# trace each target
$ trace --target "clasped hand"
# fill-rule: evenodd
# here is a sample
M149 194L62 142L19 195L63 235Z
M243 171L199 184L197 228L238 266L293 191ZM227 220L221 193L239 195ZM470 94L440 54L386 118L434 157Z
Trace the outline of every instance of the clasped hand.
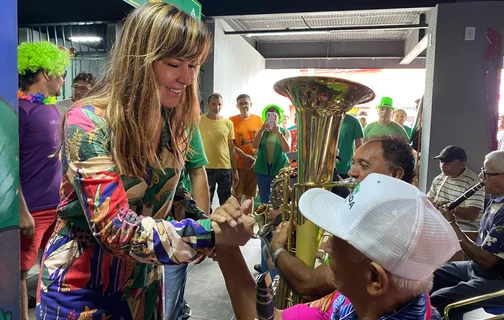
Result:
M219 207L209 216L212 221L212 227L214 231L216 244L220 245L241 246L245 245L254 234L253 229L255 222L254 217L246 214L251 206L251 201L247 200L240 205L236 198L230 197L225 204Z
M432 204L438 209L445 219L449 222L455 222L455 219L454 212L447 209L446 206L449 203L445 202L436 202Z

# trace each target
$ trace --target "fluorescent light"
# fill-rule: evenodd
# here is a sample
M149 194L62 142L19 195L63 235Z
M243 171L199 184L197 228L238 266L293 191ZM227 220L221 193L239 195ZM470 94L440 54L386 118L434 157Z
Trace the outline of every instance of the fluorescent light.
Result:
M251 32L246 34L247 37L252 37L269 36L273 36L294 35L312 35L323 34L327 34L331 33L329 31L321 30L305 30L301 31L291 30L293 31L272 32L258 32L254 33L252 30Z
M430 34L426 34L415 46L403 59L400 63L402 65L407 65L409 64L416 58L428 47Z
M70 37L70 39L72 42L89 43L94 43L99 42L103 39L101 37L91 36L73 36L75 37Z

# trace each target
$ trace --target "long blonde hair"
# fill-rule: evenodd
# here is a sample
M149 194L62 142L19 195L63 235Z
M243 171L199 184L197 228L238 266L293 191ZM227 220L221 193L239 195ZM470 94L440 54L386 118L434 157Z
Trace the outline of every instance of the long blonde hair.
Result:
M150 142L156 131L154 124L159 122L162 106L156 86L153 66L154 62L164 59L181 58L198 61L198 65L204 62L211 48L211 40L206 26L172 5L160 2L146 4L137 8L128 16L112 49L107 69L102 81L90 92L84 103L105 109L105 118L111 134L111 153L117 168L121 174L140 177L145 175L147 166L162 169L156 153L156 147ZM179 161L183 160L185 145L192 130L199 120L200 111L197 76L192 84L186 87L181 96L179 105L169 110L170 146L171 150Z

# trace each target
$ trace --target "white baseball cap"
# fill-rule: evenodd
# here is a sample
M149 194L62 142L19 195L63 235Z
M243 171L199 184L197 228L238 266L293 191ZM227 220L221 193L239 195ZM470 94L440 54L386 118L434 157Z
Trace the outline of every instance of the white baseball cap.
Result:
M346 199L340 197L326 190L315 188L303 193L299 201L299 209L304 216L315 224L350 244L367 257L381 266L390 273L406 279L417 280L424 280L461 249L458 239L449 223L433 205L428 201L427 196L414 186L403 181L389 176L374 173L367 176Z

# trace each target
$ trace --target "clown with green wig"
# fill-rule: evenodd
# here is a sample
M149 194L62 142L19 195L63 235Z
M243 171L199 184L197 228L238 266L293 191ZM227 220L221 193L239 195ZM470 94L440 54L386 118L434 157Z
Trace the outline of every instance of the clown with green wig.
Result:
M60 95L65 75L65 69L70 63L69 55L65 49L61 49L49 42L23 43L18 47L18 91L19 121L20 214L21 248L20 256L21 282L21 320L28 320L28 307L34 307L34 298L29 299L26 287L27 272L36 264L39 249L43 249L53 232L57 217L56 210L60 202L59 189L62 178L61 162L57 156L51 156L60 148L60 139L61 117L55 105L56 97Z
M389 97L383 97L380 104L376 107L379 117L378 121L368 124L364 129L364 138L366 141L375 138L379 138L385 136L389 136L396 137L403 140L407 142L409 141L408 135L404 128L400 125L392 121L393 114L395 109L393 105L393 99Z
M288 164L288 158L286 153L290 150L289 139L290 141L290 135L289 131L279 126L282 123L284 116L283 110L277 105L272 104L265 107L262 114L263 125L255 137L253 144L253 148L257 149L257 155L254 170L256 174L259 193L261 203L268 203L270 199L270 185L272 181L282 168Z

